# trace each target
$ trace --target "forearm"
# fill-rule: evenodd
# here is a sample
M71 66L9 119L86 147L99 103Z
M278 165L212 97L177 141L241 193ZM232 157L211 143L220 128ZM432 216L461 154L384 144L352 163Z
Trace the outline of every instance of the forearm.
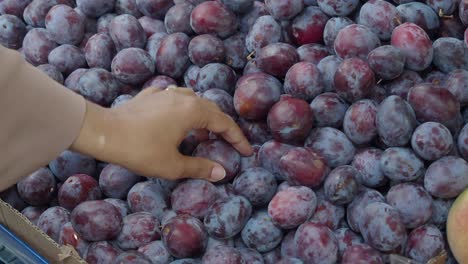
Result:
M69 147L79 134L86 110L85 101L81 96L76 94L49 78L39 70L25 62L18 53L0 46L0 120L1 124L0 133L0 190L5 189L37 169L48 164L52 160L61 152Z

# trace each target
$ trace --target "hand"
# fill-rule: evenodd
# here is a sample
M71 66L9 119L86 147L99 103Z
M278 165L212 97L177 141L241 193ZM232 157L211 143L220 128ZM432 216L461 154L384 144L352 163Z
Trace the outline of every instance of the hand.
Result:
M217 105L210 101L198 97L190 88L174 88L161 91L154 88L147 88L130 101L118 107L109 109L87 102L87 111L83 126L78 137L71 147L72 150L95 157L100 160L121 165L136 173L149 177L158 177L173 180L183 178L201 178L213 181L218 181L225 177L225 170L220 164L201 158L184 156L178 151L178 147L187 134L194 129L206 129L220 135L243 155L252 155L252 150L250 145L240 129L232 119L221 111Z

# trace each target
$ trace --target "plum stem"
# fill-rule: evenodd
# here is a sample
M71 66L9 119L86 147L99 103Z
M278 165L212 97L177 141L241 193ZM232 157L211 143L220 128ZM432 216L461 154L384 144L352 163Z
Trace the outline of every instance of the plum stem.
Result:
M249 61L253 59L255 56L255 51L253 51L247 56L247 60L249 60Z

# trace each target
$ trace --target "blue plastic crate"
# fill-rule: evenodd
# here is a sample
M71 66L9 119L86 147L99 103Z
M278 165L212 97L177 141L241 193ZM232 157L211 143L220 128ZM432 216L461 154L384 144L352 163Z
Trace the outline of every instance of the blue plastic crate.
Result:
M48 264L49 262L15 235L7 229L4 225L0 224L0 264Z

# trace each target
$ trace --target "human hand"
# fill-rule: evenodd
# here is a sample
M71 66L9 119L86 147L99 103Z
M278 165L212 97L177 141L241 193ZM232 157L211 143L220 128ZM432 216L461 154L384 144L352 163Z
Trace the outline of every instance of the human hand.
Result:
M83 126L78 137L71 147L72 150L95 157L100 160L121 165L136 173L150 177L157 177L174 180L181 178L201 178L213 181L218 181L225 177L225 169L217 163L203 158L184 156L178 151L178 147L187 134L194 129L206 129L220 135L243 155L252 155L251 147L241 130L232 119L221 111L217 105L210 101L198 97L191 89L183 88L175 88L162 91L155 88L147 88L141 92L133 99L118 107L110 109L104 108L87 101L87 111Z

